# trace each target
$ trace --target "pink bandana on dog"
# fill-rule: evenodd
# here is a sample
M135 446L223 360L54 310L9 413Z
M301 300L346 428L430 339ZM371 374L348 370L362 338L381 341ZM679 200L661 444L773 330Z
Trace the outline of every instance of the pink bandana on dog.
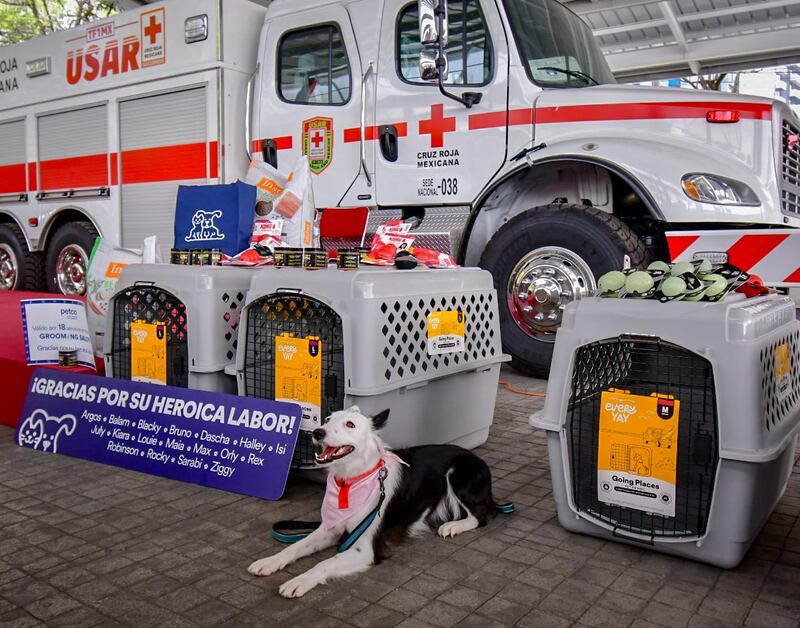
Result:
M381 468L385 465L387 460L394 460L407 466L409 465L393 453L387 451L373 468L355 477L343 479L335 478L332 474L328 476L325 496L321 509L322 525L331 530L340 526L351 517L361 513L373 500L378 493L380 488L379 476Z

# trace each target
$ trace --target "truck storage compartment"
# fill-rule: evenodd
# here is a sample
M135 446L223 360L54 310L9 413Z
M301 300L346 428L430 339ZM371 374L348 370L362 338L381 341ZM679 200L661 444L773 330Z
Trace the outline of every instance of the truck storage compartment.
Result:
M104 349L107 375L122 379L156 380L169 385L221 392L236 393L235 377L224 374L225 367L234 362L238 340L237 331L241 310L253 272L247 269L226 267L134 264L124 268L117 285L117 291L109 303ZM154 341L141 337L149 333L166 335Z
M532 425L547 430L553 489L561 524L568 530L627 542L644 543L658 550L732 568L740 562L783 492L791 472L800 419L800 329L791 299L775 296L747 300L737 295L718 303L659 302L647 300L584 299L569 305L557 341L544 410L530 419Z
M269 399L295 399L304 407L304 417L293 464L297 467L315 468L310 432L332 412L358 404L363 413L374 414L390 407L390 419L381 434L385 441L394 448L428 443L455 443L472 449L486 441L493 414L500 363L505 360L500 344L496 297L490 274L477 269L403 271L376 269L349 272L331 269L314 271L290 268L258 271L253 278L239 331L237 371L240 394ZM429 353L429 315L449 311L463 318L463 347L442 347L442 354ZM295 365L288 362L305 353L309 355Z

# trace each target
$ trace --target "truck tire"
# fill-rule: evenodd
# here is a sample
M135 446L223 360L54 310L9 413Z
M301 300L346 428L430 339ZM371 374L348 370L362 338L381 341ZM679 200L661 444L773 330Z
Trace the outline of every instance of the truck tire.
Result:
M89 257L98 234L93 225L87 221L75 221L59 228L53 236L48 246L46 260L47 285L50 292L61 293L67 295L83 295L86 291L86 274Z
M43 282L43 257L40 253L28 251L22 231L16 224L10 223L0 224L0 290L19 290L36 291L41 290Z
M632 267L640 267L646 260L645 246L632 230L614 216L594 208L580 205L554 204L530 209L514 217L495 233L482 254L480 266L492 273L498 297L502 343L504 351L512 356L511 366L528 375L546 378L550 367L556 332L560 324L564 307L570 300L595 293L597 277L610 270L621 269L626 262Z

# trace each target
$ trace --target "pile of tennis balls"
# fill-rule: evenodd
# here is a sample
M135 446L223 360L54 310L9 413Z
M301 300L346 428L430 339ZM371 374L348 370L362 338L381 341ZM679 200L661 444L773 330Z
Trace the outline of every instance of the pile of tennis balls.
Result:
M663 302L676 300L695 301L719 301L730 291L745 283L749 277L746 273L729 264L713 265L708 259L702 258L691 262L679 262L671 264L661 261L654 261L644 270L609 271L599 278L597 296L612 298L656 299Z

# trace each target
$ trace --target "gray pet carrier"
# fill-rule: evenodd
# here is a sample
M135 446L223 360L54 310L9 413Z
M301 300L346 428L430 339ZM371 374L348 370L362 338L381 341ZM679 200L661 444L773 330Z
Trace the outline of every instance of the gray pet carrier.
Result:
M496 296L490 274L478 269L426 270L365 269L355 271L282 268L275 271L259 271L252 281L240 327L237 371L240 394L255 397L305 400L316 397L304 411L304 421L293 461L297 468L315 467L310 432L333 412L356 404L368 415L390 407L390 418L381 436L392 447L431 443L455 443L472 448L485 442L492 420L502 354L498 323ZM429 345L430 316L454 321L463 326L463 335L451 342ZM287 367L287 359L307 351L309 360L290 372L277 372Z
M776 296L748 299L736 294L719 303L670 302L588 298L568 306L557 339L544 410L530 419L532 425L547 430L554 495L561 524L571 531L644 544L659 550L731 568L739 563L782 494L791 471L800 419L800 328L792 299Z
M205 266L159 265L129 265L123 271L117 284L117 291L109 302L104 349L107 375L121 379L141 379L145 381L160 381L169 385L219 392L236 393L236 379L224 373L225 366L234 361L238 342L237 332L241 311L253 273L251 269ZM149 365L137 368L135 343L143 340L136 334L152 325L155 332L165 334L163 353L150 359L158 373L143 375Z

